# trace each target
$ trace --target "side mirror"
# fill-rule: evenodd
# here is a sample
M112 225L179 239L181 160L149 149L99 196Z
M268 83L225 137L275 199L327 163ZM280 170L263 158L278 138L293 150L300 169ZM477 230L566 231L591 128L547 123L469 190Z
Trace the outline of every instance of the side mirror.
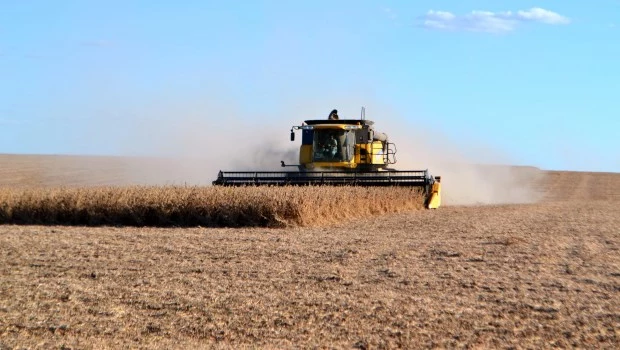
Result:
M292 141L296 140L295 139L295 134L293 130L291 130L290 139Z

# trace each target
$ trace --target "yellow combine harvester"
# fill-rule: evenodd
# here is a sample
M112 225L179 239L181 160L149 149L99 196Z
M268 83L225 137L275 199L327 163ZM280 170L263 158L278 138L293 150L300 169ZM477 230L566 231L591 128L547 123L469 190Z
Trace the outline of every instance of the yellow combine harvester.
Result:
M365 186L382 186L387 187L396 186L421 187L426 197L426 208L437 209L441 203L441 185L439 176L434 177L426 170L395 170L387 167L395 162L396 149L394 144L389 142L387 135L374 129L374 122L366 119L363 107L361 119L340 119L334 109L326 120L307 120L301 125L291 127L291 141L295 141L295 130L301 130L301 143L299 153L299 164L288 165L281 161L282 167L296 167L297 171L248 171L238 172L220 171L213 185L232 186L263 185L281 186L286 185L342 185Z

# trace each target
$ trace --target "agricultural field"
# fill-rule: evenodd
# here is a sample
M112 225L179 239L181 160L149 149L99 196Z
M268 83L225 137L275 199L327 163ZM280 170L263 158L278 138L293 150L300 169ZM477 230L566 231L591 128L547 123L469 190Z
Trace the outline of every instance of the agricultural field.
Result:
M269 221L251 222L241 227L207 227L216 221L181 228L107 225L84 226L77 218L76 226L34 225L27 219L38 216L41 222L65 219L53 215L54 203L97 203L104 209L123 201L144 203L190 198L204 214L207 200L225 200L203 190L179 187L165 191L140 187L127 180L127 170L119 159L80 159L45 156L0 156L0 220L19 207L39 209L21 212L22 222L0 225L0 349L43 348L85 349L118 348L364 348L620 348L620 174L604 173L541 171L532 186L540 198L536 203L477 205L447 205L433 211L421 209L417 199L396 206L408 194L359 192L304 193L282 192L273 197L296 200L291 216ZM292 209L267 200L269 193L235 194L234 198L250 198L277 214ZM131 184L121 195L107 185ZM164 204L158 213L170 213ZM367 206L371 200L381 205Z

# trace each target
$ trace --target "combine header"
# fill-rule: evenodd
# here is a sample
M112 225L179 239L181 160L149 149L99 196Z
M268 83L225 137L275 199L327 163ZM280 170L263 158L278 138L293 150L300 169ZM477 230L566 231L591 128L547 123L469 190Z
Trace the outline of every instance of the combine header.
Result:
M295 141L295 130L301 130L301 144L299 154L299 165L288 165L281 161L282 167L297 167L296 171L220 171L213 185L232 186L274 186L297 185L301 186L316 185L382 186L387 187L400 186L421 188L426 196L426 208L435 209L441 205L441 185L439 176L434 177L426 170L398 170L387 168L391 164L395 164L396 146L388 141L387 135L374 129L374 122L365 119L365 112L363 108L361 119L339 119L336 110L332 111L327 120L307 120L299 126L292 126L290 140Z

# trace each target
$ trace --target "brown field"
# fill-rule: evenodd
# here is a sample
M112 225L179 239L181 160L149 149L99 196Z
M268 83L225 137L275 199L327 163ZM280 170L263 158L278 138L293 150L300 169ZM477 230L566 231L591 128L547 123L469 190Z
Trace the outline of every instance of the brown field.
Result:
M620 174L563 172L545 172L535 185L543 198L539 203L483 206L445 206L435 211L415 210L354 220L342 218L327 225L278 228L143 228L0 225L0 349L31 348L369 348L619 348L620 340ZM93 185L116 184L123 181L110 164L88 166L98 177L85 176L78 162L41 157L6 157L0 160L0 185L7 191L20 186Z

